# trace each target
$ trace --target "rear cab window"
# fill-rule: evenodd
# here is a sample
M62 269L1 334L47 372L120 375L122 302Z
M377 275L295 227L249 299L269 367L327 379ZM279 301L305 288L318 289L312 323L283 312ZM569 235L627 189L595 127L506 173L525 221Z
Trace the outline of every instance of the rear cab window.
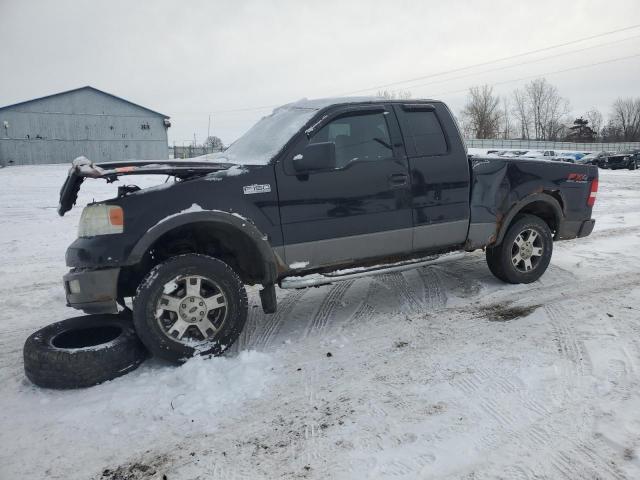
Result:
M448 145L444 131L435 111L434 107L428 104L418 104L414 105L403 105L396 109L405 142L406 149L409 156L437 156L447 154L449 150Z

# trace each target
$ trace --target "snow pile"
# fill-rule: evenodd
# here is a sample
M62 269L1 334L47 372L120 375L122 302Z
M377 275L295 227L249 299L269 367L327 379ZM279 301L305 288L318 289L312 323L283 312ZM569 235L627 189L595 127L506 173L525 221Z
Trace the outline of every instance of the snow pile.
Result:
M21 378L15 378L8 384L3 385L2 413L0 419L4 432L4 454L22 459L19 465L0 467L1 478L37 478L41 473L29 472L27 465L38 464L37 458L42 452L32 448L36 428L46 433L48 448L59 450L60 455L50 458L52 471L68 473L60 478L86 478L112 459L128 458L132 454L131 445L153 445L196 434L202 435L216 431L220 420L237 411L246 401L260 397L275 377L273 362L267 354L255 352L243 352L235 358L213 358L195 357L177 368L158 361L149 361L138 370L126 376L89 389L65 392L39 389ZM73 451L73 456L80 461L71 470L63 452L68 448ZM15 400L8 404L7 395ZM11 442L5 437L11 431ZM91 458L87 464L81 458Z
M297 261L299 262L294 262L289 265L290 268L293 269L302 269L308 266L310 262L308 261Z

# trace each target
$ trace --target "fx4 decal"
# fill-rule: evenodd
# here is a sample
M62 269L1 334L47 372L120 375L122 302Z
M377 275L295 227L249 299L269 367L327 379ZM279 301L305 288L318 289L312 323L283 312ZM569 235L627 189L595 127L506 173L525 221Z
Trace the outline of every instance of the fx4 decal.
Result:
M570 173L567 178L567 182L580 183L586 183L588 180L588 174Z

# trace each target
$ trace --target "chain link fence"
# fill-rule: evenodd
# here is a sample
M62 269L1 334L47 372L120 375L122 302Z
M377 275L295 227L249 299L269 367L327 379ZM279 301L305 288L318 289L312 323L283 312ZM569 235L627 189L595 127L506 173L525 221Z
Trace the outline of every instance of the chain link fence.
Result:
M168 154L169 158L176 159L183 159L192 158L203 155L212 153L216 153L222 151L222 150L218 148L199 146L174 146L168 148Z
M578 143L554 141L522 140L488 139L465 139L466 147L476 148L495 149L538 150L561 150L585 152L610 151L618 151L634 149L640 149L640 142L593 143Z

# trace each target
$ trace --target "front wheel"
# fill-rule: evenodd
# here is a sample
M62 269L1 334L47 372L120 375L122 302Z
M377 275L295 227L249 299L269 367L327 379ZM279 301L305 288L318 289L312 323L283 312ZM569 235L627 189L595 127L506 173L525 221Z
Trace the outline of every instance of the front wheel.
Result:
M246 321L248 305L246 291L240 278L227 264L215 258L197 254L187 254L171 258L153 268L139 286L133 304L133 317L136 330L144 345L156 356L177 363L182 362L196 354L211 355L220 355L233 344L240 334Z
M629 170L636 170L638 168L637 161L638 160L633 160L629 165Z
M486 249L486 259L490 270L498 279L514 284L534 282L545 272L551 260L553 245L552 233L548 225L539 217L531 215L522 215L509 227L501 244Z

